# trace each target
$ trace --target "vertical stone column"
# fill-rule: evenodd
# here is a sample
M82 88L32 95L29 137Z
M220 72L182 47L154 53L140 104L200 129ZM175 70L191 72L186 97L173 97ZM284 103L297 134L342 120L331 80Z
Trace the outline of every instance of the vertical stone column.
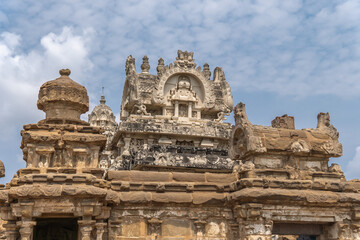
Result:
M262 204L250 203L241 205L235 206L234 211L237 217L239 228L239 240L272 240L272 232L273 222L269 219L264 218L262 211L263 207Z
M192 107L193 103L191 102L189 102L188 107L188 118L192 118Z
M121 229L122 220L118 220L120 219L116 220L109 220L108 223L108 228L109 238L107 239L111 240L116 239L117 236L121 236L122 227Z
M353 238L354 239L360 239L360 224L352 224L351 227Z
M36 222L34 221L30 221L24 220L17 223L20 229L19 230L21 238L21 240L31 240L33 235L33 228L36 224Z
M162 220L157 219L153 218L149 220L148 221L148 234L151 236L151 240L155 240L158 239L161 234L161 228Z
M234 237L231 239L235 240L239 239L239 224L235 223L234 224L230 224L232 237Z
M96 221L90 220L78 220L79 227L81 235L80 240L91 240L90 236L93 229L94 223Z
M19 233L18 228L15 221L8 221L7 223L2 226L5 228L5 232L6 238L8 240L16 240L18 237Z
M102 223L100 222L101 223L97 223L95 224L96 232L96 240L101 240L103 239L103 235L105 231L106 223Z
M205 239L205 231L206 221L199 220L195 220L197 221L194 221L194 224L196 228L196 240L201 240Z
M178 117L179 115L179 103L180 102L176 101L175 102L174 117Z
M240 238L238 239L245 240L272 240L272 223L271 221L267 222L262 220L258 221L244 221L241 225Z

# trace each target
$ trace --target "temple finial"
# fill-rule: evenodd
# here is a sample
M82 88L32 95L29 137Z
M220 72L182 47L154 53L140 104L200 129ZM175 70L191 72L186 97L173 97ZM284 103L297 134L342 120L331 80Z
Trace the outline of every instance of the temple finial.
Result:
M102 85L102 93L100 101L101 104L105 104L106 102L104 94L104 88Z

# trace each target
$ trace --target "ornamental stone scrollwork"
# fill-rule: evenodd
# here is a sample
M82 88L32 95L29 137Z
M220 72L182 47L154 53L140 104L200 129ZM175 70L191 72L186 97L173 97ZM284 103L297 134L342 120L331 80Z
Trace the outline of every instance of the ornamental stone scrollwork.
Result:
M134 107L134 109L138 109L136 110L135 110L137 114L141 115L150 116L150 112L149 114L146 109L146 105L142 104L135 104Z

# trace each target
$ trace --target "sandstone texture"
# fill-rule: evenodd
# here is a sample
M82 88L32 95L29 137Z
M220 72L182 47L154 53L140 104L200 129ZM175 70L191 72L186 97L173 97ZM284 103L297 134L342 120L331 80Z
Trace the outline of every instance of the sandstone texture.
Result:
M360 239L360 180L347 181L338 164L329 165L329 158L342 156L342 146L339 140L339 133L331 123L329 113L319 113L317 128L296 129L294 117L286 115L276 117L269 126L252 125L246 114L245 104L239 103L234 108L230 88L220 67L215 67L212 80L209 64L197 68L192 52L179 51L174 62L166 66L163 59L159 58L156 76L149 73L150 67L148 57L144 56L140 73L136 70L135 59L129 56L126 62L126 77L121 107L121 120L118 124L112 111L107 105L103 93L99 103L88 116L89 123L80 119L80 115L88 111L89 102L86 88L70 79L70 69L60 70L60 78L42 84L39 93L38 108L46 113L46 118L35 124L26 124L21 132L21 147L26 168L20 169L6 186L0 186L0 239L21 240L63 239L70 240L156 239L173 240L293 240L297 239L338 240ZM235 125L222 122L234 110ZM0 160L0 177L4 176L5 168Z

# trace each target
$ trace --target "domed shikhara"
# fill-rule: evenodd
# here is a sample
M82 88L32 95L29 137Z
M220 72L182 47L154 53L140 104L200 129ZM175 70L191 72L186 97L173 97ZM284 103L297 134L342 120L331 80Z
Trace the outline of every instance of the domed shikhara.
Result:
M41 168L41 171L60 171L64 168L74 172L81 172L86 168L92 168L97 167L99 153L105 146L107 137L102 134L103 130L95 126L89 126L89 123L81 120L80 115L88 110L89 100L86 88L70 79L69 77L70 73L70 69L62 69L60 72L60 77L54 80L44 83L39 90L39 98L37 104L38 108L46 113L46 118L40 121L36 124L26 124L21 132L22 139L21 144L21 148L23 152L23 158L27 164L27 168Z
M46 114L46 119L43 120L44 123L61 123L82 124L89 125L84 121L80 120L80 115L88 111L89 109L89 99L86 88L72 80L69 76L71 72L69 69L62 69L59 71L61 76L55 80L49 81L43 84L40 88L39 92L37 105L39 110L43 110Z
M100 100L100 104L96 106L93 110L88 116L88 122L89 122L91 126L96 126L101 127L106 131L114 131L117 125L113 112L110 107L105 104L106 102L105 97L106 96L102 95Z

